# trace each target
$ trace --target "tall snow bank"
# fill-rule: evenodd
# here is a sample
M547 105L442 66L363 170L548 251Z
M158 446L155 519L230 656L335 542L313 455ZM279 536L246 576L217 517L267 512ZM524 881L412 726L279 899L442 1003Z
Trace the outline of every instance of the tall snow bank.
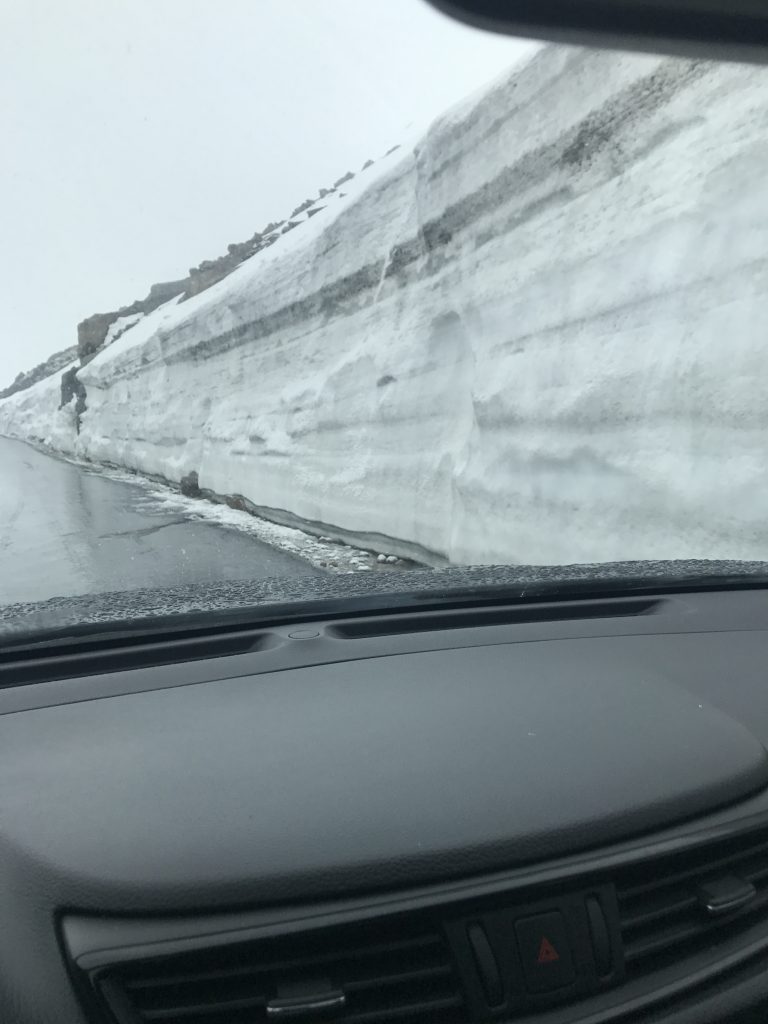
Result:
M761 69L547 47L524 67L439 119L424 137L344 186L347 198L329 197L325 209L205 293L148 315L80 371L89 405L70 447L95 459L105 459L176 480L197 469L200 485L350 533L395 538L389 548L439 561L557 563L637 558L764 557L768 549L767 410L764 395L768 309L768 75ZM26 406L2 404L0 430L26 437L35 418Z
M57 450L71 453L74 449L76 434L76 422L75 401L61 408L61 375L80 364L75 360L57 372L0 402L0 435L22 438L46 445Z

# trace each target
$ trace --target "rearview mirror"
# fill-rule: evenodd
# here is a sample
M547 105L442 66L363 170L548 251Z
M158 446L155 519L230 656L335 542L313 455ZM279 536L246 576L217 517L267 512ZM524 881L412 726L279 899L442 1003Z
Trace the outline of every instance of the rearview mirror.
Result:
M685 56L765 62L768 58L768 0L427 0L445 14L471 25L491 31L564 43L676 54Z

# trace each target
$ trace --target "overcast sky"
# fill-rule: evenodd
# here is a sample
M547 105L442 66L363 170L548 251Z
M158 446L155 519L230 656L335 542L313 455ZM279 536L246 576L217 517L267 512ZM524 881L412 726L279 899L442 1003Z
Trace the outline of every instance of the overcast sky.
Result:
M0 4L0 197L3 206L0 242L0 387L59 348L75 343L77 322L93 312L115 309L145 295L151 283L185 276L190 266L223 253L228 243L244 239L344 173L377 156L445 108L521 59L531 45L471 30L441 16L418 0L4 0Z

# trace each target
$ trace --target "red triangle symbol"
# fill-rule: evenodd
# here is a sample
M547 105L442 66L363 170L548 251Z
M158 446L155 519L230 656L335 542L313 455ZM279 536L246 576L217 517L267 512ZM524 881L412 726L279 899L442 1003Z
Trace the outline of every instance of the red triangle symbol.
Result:
M537 960L537 964L545 964L554 962L560 959L558 952L552 944L546 937L542 937Z

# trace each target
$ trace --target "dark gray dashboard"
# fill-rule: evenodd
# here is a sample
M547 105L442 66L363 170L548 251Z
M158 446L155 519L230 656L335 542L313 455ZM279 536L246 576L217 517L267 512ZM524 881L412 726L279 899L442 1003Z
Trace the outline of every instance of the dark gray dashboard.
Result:
M267 913L322 901L404 898L418 887L479 882L502 873L526 872L569 860L668 842L768 814L767 593L755 591L664 595L580 617L576 602L546 621L497 609L487 625L462 626L460 614L444 629L428 618L392 624L317 622L302 630L275 627L247 653L59 680L0 690L0 1020L82 1022L83 1018L68 975L57 922L78 917L114 921L165 916Z

